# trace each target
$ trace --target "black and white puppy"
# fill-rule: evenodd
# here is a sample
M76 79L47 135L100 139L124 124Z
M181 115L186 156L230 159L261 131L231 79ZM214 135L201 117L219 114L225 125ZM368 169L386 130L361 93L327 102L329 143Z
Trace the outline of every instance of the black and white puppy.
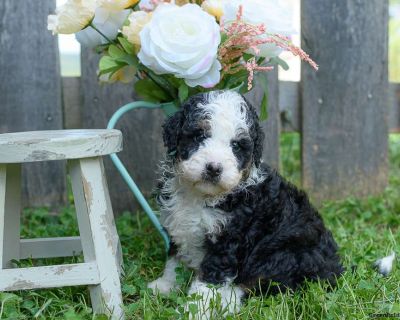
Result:
M306 280L325 279L333 283L343 271L337 252L337 246L330 232L325 227L320 215L311 205L306 194L287 182L275 171L261 163L263 136L255 110L241 95L231 91L218 91L193 96L183 105L181 110L167 120L164 126L164 141L168 151L168 158L162 167L162 177L158 195L163 225L170 235L172 243L169 257L162 277L150 283L148 287L166 294L177 285L175 270L179 260L196 271L197 276L189 290L189 294L196 293L203 296L202 313L205 320L211 315L206 308L217 292L221 295L221 304L229 312L237 311L242 297L250 290L273 293L279 290L295 289ZM217 289L210 288L209 284L215 284ZM276 282L278 286L271 287L271 282Z

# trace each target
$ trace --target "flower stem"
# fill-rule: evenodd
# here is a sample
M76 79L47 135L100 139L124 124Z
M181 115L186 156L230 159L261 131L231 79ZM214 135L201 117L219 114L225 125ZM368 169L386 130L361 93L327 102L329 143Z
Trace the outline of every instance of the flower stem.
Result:
M167 88L165 87L150 74L152 73L146 70L143 70L143 71L149 79L150 79L161 89L168 95L173 99L176 100L177 97L176 96L173 91L174 90L168 90L171 88Z
M114 43L115 42L111 40L102 32L101 32L91 21L90 26L96 31L110 43Z

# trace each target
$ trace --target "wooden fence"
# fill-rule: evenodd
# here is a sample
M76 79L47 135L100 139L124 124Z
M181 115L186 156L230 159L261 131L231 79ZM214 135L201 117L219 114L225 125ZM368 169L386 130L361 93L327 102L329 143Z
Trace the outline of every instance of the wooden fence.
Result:
M388 44L387 40L388 0L345 0L341 1L323 0L302 0L302 45L321 66L317 74L306 66L302 70L302 83L278 82L276 72L269 73L269 118L263 125L266 135L264 160L277 168L279 164L279 137L281 130L301 132L302 139L302 184L316 199L337 198L350 195L362 196L380 192L386 186L388 173L387 140L389 130L400 131L400 85L388 84ZM56 37L46 30L47 15L55 10L55 0L45 0L23 3L13 0L1 0L0 5L0 132L71 128L104 128L112 114L118 107L137 98L129 85L117 84L100 86L95 79L99 57L89 50L83 50L81 58L82 74L81 78L61 78ZM155 182L157 164L164 154L159 127L165 118L159 110L140 110L126 116L119 125L124 134L124 150L120 157L148 196ZM65 167L63 163L26 164L23 171L25 204L30 206L43 205L58 205L66 201ZM130 193L107 158L106 167L114 209L118 212L135 208ZM259 105L262 93L259 87L249 96L254 104Z

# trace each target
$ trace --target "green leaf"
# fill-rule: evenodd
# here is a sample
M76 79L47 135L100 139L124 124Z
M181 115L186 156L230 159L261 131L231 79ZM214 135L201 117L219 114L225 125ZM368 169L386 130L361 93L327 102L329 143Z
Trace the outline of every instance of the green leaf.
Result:
M289 70L289 65L282 59L278 57L273 57L275 58L271 58L269 62L270 62L270 64L274 65L278 65L282 67L285 71Z
M122 291L127 294L131 295L135 295L137 293L137 289L134 285L128 284L124 284L122 287Z
M247 70L240 70L240 71L234 74L226 76L226 80L224 84L222 89L232 89L242 85L242 84L246 82L247 83L248 74ZM247 86L243 86L246 88L247 88Z
M169 101L171 100L171 98L166 91L165 91L161 88L149 78L145 78L147 79L142 79L137 81L134 86L135 87L135 91L143 98L147 101L157 103Z
M264 93L260 108L260 120L263 121L267 119L268 117L268 93L269 95L268 80L267 75L263 73L259 73L255 75L255 83L259 84L262 89Z
M178 93L180 102L183 103L187 99L189 94L189 90L188 86L184 83L182 83L179 88L179 89Z
M145 71L149 78L160 87L164 89L173 99L174 100L178 100L178 95L177 90L168 80L168 78L162 75L158 75L148 68L141 65L141 69Z
M221 33L221 44L223 44L227 39L228 41L228 35L225 33Z
M99 69L100 75L103 74L109 73L114 71L117 70L123 66L121 66L111 57L106 55L102 57L99 62Z
M177 78L173 75L163 75L172 86L178 89L184 81L183 79Z
M124 54L124 55L119 57L115 59L117 62L125 64L134 66L134 67L138 68L139 64L137 57L133 56L135 55Z
M364 290L374 290L375 288L374 284L369 281L365 280L361 279L358 285L358 288Z
M245 85L245 84L243 81L242 83L237 86L238 87L236 87L230 89L239 93L242 93L243 88Z
M249 53L245 53L243 54L243 58L245 61L249 61L252 57L253 59L254 55Z
M118 37L118 40L121 45L128 54L133 55L134 53L134 45L129 42L126 38L122 37Z
M106 44L102 44L95 47L95 51L97 54L101 54L108 50L109 45L108 43Z
M189 306L189 311L191 315L196 315L198 311L198 308L196 304L192 303L190 303Z
M115 45L110 45L108 49L108 53L110 56L111 57L115 59L118 59L124 56L126 53Z
M266 93L264 93L263 98L261 103L260 118L261 121L265 121L268 117L268 94Z

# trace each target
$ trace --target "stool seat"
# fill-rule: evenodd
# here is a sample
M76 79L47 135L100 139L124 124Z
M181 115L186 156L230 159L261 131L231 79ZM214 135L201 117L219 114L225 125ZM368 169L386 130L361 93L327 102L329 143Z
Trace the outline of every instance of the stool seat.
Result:
M78 159L94 157L106 155L118 152L122 150L122 133L118 130L108 130L100 129L82 130L64 130L24 132L0 134L0 163L18 163L57 160L70 159Z

